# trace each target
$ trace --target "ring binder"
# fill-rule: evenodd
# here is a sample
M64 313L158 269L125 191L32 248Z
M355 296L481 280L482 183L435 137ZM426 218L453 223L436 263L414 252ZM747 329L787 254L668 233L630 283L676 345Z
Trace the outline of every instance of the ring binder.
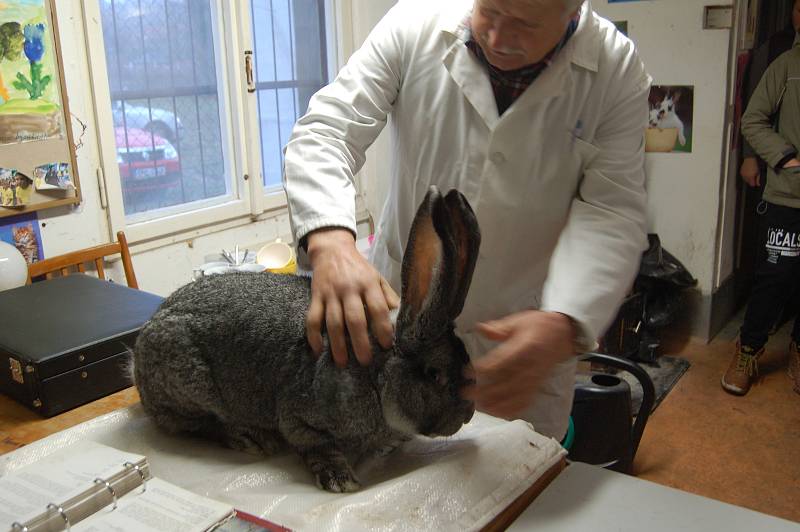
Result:
M146 492L147 484L147 480L144 473L141 469L140 466L131 462L125 462L123 465L127 468L133 468L139 475L141 477L142 493Z
M203 497L152 476L146 457L112 448L95 442L86 441L78 443L26 466L16 474L0 476L0 532L54 532L62 530L80 529L87 525L93 530L117 530L129 532L139 532L144 529L154 529L159 519L153 515L165 515L166 529L196 532L203 532L219 527L237 514L231 505ZM43 483L37 479L52 477L52 483ZM12 505L15 509L13 516L4 510ZM25 493L36 493L38 497L26 497ZM193 508L204 508L201 513ZM53 501L45 506L44 501Z
M112 510L116 510L117 506L117 499L116 492L108 481L104 479L98 477L93 481L97 484L103 483L108 490L111 494L113 501L113 505Z
M108 478L96 477L92 486L65 501L48 504L44 512L27 521L18 521L12 524L10 528L11 532L45 532L63 528L70 531L72 524L77 524L99 509L109 505L102 493L107 491L112 497L112 511L117 509L120 498L142 486L144 492L149 476L149 466L143 456L141 461L136 462L119 460L119 470Z
M52 509L56 509L61 516L64 521L66 525L66 529L68 532L71 530L71 526L70 521L66 513L61 506L54 503L50 503L46 506L48 510Z

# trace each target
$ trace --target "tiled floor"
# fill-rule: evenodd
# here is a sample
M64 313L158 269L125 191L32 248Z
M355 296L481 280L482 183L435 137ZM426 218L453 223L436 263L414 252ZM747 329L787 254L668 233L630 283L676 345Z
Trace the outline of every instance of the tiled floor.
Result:
M788 327L780 331L771 341L761 367L762 379L746 397L735 397L722 392L719 379L729 360L731 343L737 334L738 321L734 320L709 344L691 341L683 345L666 346L665 353L683 356L691 361L691 367L651 417L635 460L635 471L638 476L659 483L795 521L800 522L800 395L793 392L785 369ZM0 395L0 455L52 433L137 401L139 397L132 388L50 419L41 419L23 407Z

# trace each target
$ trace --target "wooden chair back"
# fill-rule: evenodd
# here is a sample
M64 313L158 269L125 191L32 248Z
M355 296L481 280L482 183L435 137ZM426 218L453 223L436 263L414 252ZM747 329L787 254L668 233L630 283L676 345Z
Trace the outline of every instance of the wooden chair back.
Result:
M127 284L131 288L139 289L132 263L128 245L124 232L120 231L117 234L117 242L97 246L49 258L30 264L28 268L28 277L27 284L31 284L31 279L43 275L49 280L58 273L65 275L72 273L70 268L75 268L77 272L86 272L86 264L93 262L100 279L106 279L103 264L104 258L111 255L120 254Z

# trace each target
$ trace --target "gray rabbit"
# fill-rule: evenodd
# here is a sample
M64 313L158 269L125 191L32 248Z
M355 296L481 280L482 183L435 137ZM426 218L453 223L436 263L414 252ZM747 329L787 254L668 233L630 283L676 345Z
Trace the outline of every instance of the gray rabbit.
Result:
M474 414L474 405L460 397L460 389L472 382L463 374L470 360L463 344L455 335L453 320L461 313L481 244L477 220L465 197L453 189L445 196L432 186L414 218L402 267L402 297L395 327L395 345L384 351L373 338L374 361L362 368L351 353L347 368L337 369L328 351L315 358L305 336L305 318L310 299L310 279L298 276L238 272L204 277L181 288L168 297L140 333L134 348L134 375L144 409L160 427L171 432L187 432L218 440L234 449L270 453L287 446L295 450L313 472L320 487L333 492L356 491L360 486L351 466L367 453L389 451L411 435L444 436L454 434Z

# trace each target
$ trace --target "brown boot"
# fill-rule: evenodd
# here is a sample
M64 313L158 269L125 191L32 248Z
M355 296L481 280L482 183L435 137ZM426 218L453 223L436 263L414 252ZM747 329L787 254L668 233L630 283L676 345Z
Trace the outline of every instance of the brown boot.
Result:
M800 352L798 349L798 344L793 340L790 344L789 353L790 358L789 363L788 372L793 384L794 391L800 394Z
M722 387L728 392L737 395L745 395L757 377L758 373L758 368L757 361L764 351L763 347L757 351L750 347L741 345L738 340L736 346L736 350L728 368L721 380Z

